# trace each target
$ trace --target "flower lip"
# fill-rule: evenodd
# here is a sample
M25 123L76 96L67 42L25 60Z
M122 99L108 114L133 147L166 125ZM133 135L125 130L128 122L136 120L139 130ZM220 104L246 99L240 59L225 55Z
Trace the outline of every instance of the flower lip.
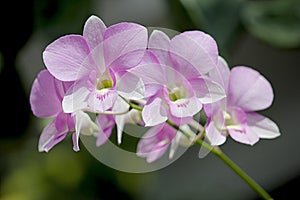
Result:
M245 132L245 128L244 126L246 125L247 121L245 112L239 108L230 108L232 109L221 110L220 109L219 114L215 115L213 119L215 123L218 130L222 132L224 131L233 130L243 133Z

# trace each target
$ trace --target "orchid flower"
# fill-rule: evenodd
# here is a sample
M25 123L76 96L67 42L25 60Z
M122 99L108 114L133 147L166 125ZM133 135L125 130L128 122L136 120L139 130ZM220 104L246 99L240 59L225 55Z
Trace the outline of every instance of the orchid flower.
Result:
M124 101L118 96L122 93L123 97L141 98L140 94L134 97L133 95L136 88L142 88L141 80L137 77L125 71L131 68L138 64L143 56L147 43L147 31L145 27L137 24L124 22L113 25L107 28L105 24L96 16L91 16L86 22L84 26L83 35L68 35L61 37L50 44L45 50L43 54L44 63L51 74L60 81L73 81L74 83L67 92L63 100L63 109L65 113L72 113L78 110L87 110L98 113L102 113L112 108L116 102Z
M268 108L272 104L273 98L273 91L271 85L265 77L255 70L244 66L238 66L234 67L230 70L226 62L223 58L219 57L218 67L209 73L210 77L215 81L223 85L227 94L227 98L215 103L205 106L204 109L208 117L206 128L206 136L212 145L220 145L224 143L228 134L236 141L247 144L252 145L259 141L259 138L265 138L269 139L277 137L280 135L279 129L273 121L266 117L255 112L261 110Z
M142 79L146 89L145 95L147 102L142 111L142 116L146 126L154 126L163 123L168 119L177 124L187 124L192 118L192 116L199 112L202 108L202 104L215 102L225 97L225 91L219 84L210 80L205 74L216 67L218 60L218 51L216 43L209 35L199 31L188 31L180 34L171 39L163 32L155 30L150 36L147 55L148 62L143 62L128 71L138 76Z
M175 153L175 152L179 145L186 146L191 146L192 142L196 135L191 130L186 124L179 128L186 130L185 131L191 135L189 139L180 132L175 129L166 123L162 123L151 128L146 132L140 140L137 147L137 155L141 157L145 157L147 162L151 163L155 161L164 155L170 146L169 159L172 159Z
M43 130L39 140L39 151L43 151L47 152L54 146L65 138L67 134L75 130L75 132L73 135L73 149L78 152L79 148L78 141L80 132L82 134L91 135L98 130L98 126L93 122L91 120L88 115L82 111L77 111L73 113L64 113L62 107L62 101L67 89L72 86L73 82L64 82L60 81L55 78L46 70L42 70L34 81L32 87L30 95L30 102L32 111L35 116L42 118L46 118L53 117L51 121Z

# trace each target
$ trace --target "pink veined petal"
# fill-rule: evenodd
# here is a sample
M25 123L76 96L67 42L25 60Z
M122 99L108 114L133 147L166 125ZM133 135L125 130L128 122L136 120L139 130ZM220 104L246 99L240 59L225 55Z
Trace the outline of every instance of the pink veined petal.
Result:
M231 70L229 82L228 101L229 105L237 106L241 108L246 111L256 111L264 109L268 107L272 104L273 98L273 92L271 84L269 83L267 79L263 77L260 73L250 68L241 66L239 67L235 67Z
M197 98L197 97L194 96L186 99L181 99L174 102L170 101L168 103L170 108L170 112L173 116L181 118L184 117L190 117L194 115L199 112L202 108L202 104L201 103Z
M169 51L170 40L168 36L163 32L158 30L154 30L151 34L150 36L148 45L148 49L155 53L156 56L160 64L171 66L173 65L170 58Z
M160 124L164 122L168 119L166 109L164 106L161 98L157 97L150 103L145 105L142 112L142 116L145 123L145 126L154 126Z
M237 107L233 107L231 108L227 108L227 114L229 114L230 118L231 119L227 119L228 120L226 124L226 127L229 131L230 129L241 130L239 131L244 132L246 131L247 123L247 116L246 114L241 108ZM226 121L224 114L223 112L223 116Z
M218 60L218 48L216 43L214 39L209 35L203 32L199 31L186 31L172 38L169 51L173 61L175 62L177 67L180 66L188 66L187 64L191 65L197 69L200 74L204 74L208 72L217 66Z
M248 129L248 127L245 127L246 131L244 132L233 129L229 129L228 131L230 135L235 141L246 144L253 145L260 140L259 139L259 138L255 133Z
M164 124L160 124L160 125L155 126L149 129L143 136L140 140L137 147L137 155L144 157L146 157L148 152L150 152L154 146L157 142L157 137L156 137L163 128Z
M144 83L144 84L149 85L153 84L158 85L164 85L164 84L166 81L165 75L165 71L163 70L161 65L157 63L143 63L127 71L141 78Z
M67 114L63 112L59 113L55 118L55 126L58 132L62 132L67 129L68 129L68 125L69 115L71 114Z
M107 28L104 34L103 44L104 46L104 51L105 65L108 66L113 67L115 71L124 70L133 67L139 63L144 55L147 45L148 37L146 28L140 25L133 23L122 22L111 26Z
M61 82L57 80L46 70L42 70L34 81L32 87L30 95L30 100L31 108L33 112L34 115L38 117L48 117L57 115L58 113L62 111L61 101L61 97L58 94L56 85L62 84L61 83Z
M216 146L221 145L226 141L226 131L219 131L215 124L213 120L210 120L205 130L206 132L206 136L212 146Z
M218 58L218 63L216 68L212 69L209 73L209 78L213 81L219 83L225 90L227 94L228 91L228 85L230 73L230 68L229 68L227 63L224 58L223 59L220 55Z
M180 128L186 132L190 137L188 138L180 132L178 130L175 136L171 142L170 150L169 155L169 159L172 159L174 157L175 153L178 148L179 144L181 146L188 147L192 145L194 140L196 136L196 134L191 130L189 126L185 124L186 125L181 126Z
M103 36L106 29L106 27L102 20L96 16L92 15L93 16L89 17L84 26L83 35L83 36L88 42L91 48L92 49L93 49L103 41Z
M250 131L256 134L261 138L270 139L276 138L276 137L280 136L280 132L278 126L273 121L268 118L256 113L252 112L253 113L247 113L247 119L249 131Z
M62 130L59 132L56 128L55 121L55 117L43 130L41 135L39 139L38 150L41 152L46 151L44 152L48 152L51 149L57 144L65 138L69 131L66 125L66 129Z
M153 31L150 36L149 41L148 47L149 49L158 50L163 50L167 52L169 48L170 40L168 36L163 32L159 30L153 30Z
M139 64L137 65L152 64L150 63L154 64L158 64L160 63L156 55L156 54L148 49L144 52L144 53L143 57Z
M204 104L203 107L205 114L209 117L213 117L211 116L215 114L215 113L220 111L221 110L226 110L227 104L227 98L224 98L216 102L209 104Z
M110 115L101 115L101 114L97 116L96 121L97 124L99 128L99 132L95 134L97 138L96 145L96 146L100 146L106 142L109 138L112 132L113 127L114 129L115 122L114 117Z
M89 73L93 69L95 69L95 64L91 56L89 56L90 52L90 48L87 42L83 36L77 35L68 35L61 37L48 45L43 54L43 59L46 66L50 73L55 77L60 80L65 81L74 81L79 79Z
M226 93L223 87L218 83L208 78L203 77L199 77L191 80L189 80L189 82L191 85L195 93L195 94L203 104L213 103L225 98L226 97Z
M176 130L171 127L167 124L164 123L159 125L152 128L144 134L144 135L139 142L137 148L137 155L142 157L146 157L149 163L153 162L162 156L166 151L171 142L175 136L176 134Z
M166 143L162 145L160 145L160 144L154 147L154 150L153 150L147 154L147 162L150 163L154 162L155 161L165 154L165 153L167 150L169 146L169 145L170 144Z
M137 100L144 98L145 94L145 86L141 78L137 76L132 73L128 72L125 73L125 74L118 79L116 89L120 95L126 99Z
M104 89L100 90L94 89L89 95L87 102L88 103L88 107L92 109L93 111L98 112L104 112L112 108L116 101L118 97L118 94L116 90L114 89Z
M90 56L92 57L95 63L95 67L96 71L100 73L104 73L107 70L108 66L106 66L104 56L104 46L103 42L99 44L92 49L91 52ZM86 58L85 62L89 62L88 58L87 60Z

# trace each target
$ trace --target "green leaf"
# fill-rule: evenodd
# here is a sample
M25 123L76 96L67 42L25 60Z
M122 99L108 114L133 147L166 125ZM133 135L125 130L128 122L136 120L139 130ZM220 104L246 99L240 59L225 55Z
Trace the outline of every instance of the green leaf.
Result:
M276 0L274 1L258 1L248 2L243 5L242 12L242 21L248 31L256 37L268 43L273 46L281 48L296 48L300 46L300 1L294 0Z

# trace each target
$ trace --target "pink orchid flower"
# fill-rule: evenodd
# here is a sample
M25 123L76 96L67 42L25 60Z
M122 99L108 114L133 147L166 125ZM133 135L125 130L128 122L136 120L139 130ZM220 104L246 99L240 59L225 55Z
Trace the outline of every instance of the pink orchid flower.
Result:
M39 151L43 151L47 152L54 146L64 139L69 132L76 131L73 135L73 149L78 152L79 148L78 141L80 132L82 134L90 135L98 131L98 127L95 123L91 121L90 117L82 111L77 111L73 113L64 113L62 107L62 101L64 96L66 92L71 86L74 82L64 82L60 81L55 78L46 70L42 70L34 81L32 87L30 95L30 102L32 111L35 116L42 118L46 118L53 117L51 121L43 130L39 140Z
M142 88L141 83L138 77L126 72L126 70L131 68L138 64L142 58L147 45L147 31L145 27L137 24L124 22L113 25L107 28L103 22L97 16L92 16L86 21L82 35L67 35L60 38L48 45L43 54L44 63L51 74L56 78L62 81L73 81L74 83L67 92L63 100L63 108L64 112L69 113L84 109L94 112L101 113L111 109L117 101L124 101L118 96L121 94L126 97L136 98L133 96L135 88Z
M244 66L238 66L234 67L230 70L226 62L223 58L219 57L218 67L209 74L212 79L223 85L227 94L227 98L218 102L205 106L204 109L208 117L206 128L206 136L212 145L220 145L225 142L228 134L236 141L247 144L252 145L259 141L259 138L265 138L269 139L277 137L280 135L279 129L275 123L268 118L254 112L268 108L272 104L273 98L273 92L272 87L268 80L255 70Z
M147 102L142 111L142 116L146 126L154 126L163 123L169 119L178 125L188 123L192 118L192 116L199 112L202 108L202 104L216 101L225 97L225 90L217 83L204 76L209 71L216 67L218 60L218 51L216 43L212 37L200 31L189 31L180 34L171 39L163 32L155 30L150 36L148 48L149 50L144 58L145 61L141 63L136 67L128 71L140 77L145 85L145 96Z

